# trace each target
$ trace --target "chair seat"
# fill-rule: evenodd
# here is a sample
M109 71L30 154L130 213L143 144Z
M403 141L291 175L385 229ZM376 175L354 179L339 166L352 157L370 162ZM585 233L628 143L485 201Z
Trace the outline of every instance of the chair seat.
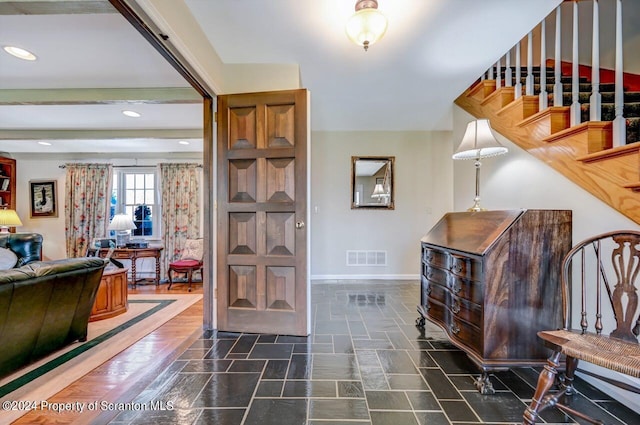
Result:
M558 330L554 331L542 331L537 333L539 337L559 347L561 352L568 356L610 369L633 377L640 378L640 344L590 333L582 334L578 331Z
M194 260L179 260L169 264L169 268L172 269L176 270L181 269L191 269L199 267L203 266L202 265L202 261Z

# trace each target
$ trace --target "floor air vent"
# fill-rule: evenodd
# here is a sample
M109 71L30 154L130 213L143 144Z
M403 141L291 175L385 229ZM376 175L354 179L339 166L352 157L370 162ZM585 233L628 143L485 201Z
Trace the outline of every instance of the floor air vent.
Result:
M346 250L346 266L387 266L387 251L359 250Z

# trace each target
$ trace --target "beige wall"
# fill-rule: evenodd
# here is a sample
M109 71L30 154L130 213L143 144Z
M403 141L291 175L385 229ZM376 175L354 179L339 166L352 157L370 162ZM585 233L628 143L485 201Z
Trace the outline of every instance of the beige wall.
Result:
M418 278L419 266L420 239L442 214L451 209L451 132L312 132L312 162L311 227L311 274L313 279L355 279L364 277L391 278ZM395 210L352 210L350 189L351 156L395 156ZM346 250L387 250L388 266L346 266Z

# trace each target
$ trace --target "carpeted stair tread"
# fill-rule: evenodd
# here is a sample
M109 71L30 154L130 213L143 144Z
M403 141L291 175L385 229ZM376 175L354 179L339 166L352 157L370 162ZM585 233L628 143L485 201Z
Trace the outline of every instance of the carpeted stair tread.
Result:
M634 102L640 102L640 92L625 92L624 95L624 101L629 103ZM601 92L601 99L602 103L615 103L615 92ZM579 95L579 103L590 103L591 92L580 92ZM572 93L563 93L563 106L570 106L572 102ZM549 93L549 101L552 102L553 100L553 93Z

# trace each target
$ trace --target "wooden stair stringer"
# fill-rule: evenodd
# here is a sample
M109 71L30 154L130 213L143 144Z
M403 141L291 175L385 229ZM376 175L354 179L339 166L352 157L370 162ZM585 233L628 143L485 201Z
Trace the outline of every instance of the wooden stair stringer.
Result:
M550 127L549 120L541 119L533 119L518 126L529 117L521 118L522 113L512 106L515 101L498 111L483 106L479 100L468 96L466 91L454 103L477 118L488 118L493 129L517 145L562 174L567 178L589 192L600 200L640 225L640 158L639 149L630 148L626 151L609 156L601 152L603 159L584 161L591 155L598 155L589 152L589 131L576 131L569 129L556 132L554 136L566 132L564 137L550 137ZM508 110L517 110L511 114ZM553 139L546 142L542 139Z

